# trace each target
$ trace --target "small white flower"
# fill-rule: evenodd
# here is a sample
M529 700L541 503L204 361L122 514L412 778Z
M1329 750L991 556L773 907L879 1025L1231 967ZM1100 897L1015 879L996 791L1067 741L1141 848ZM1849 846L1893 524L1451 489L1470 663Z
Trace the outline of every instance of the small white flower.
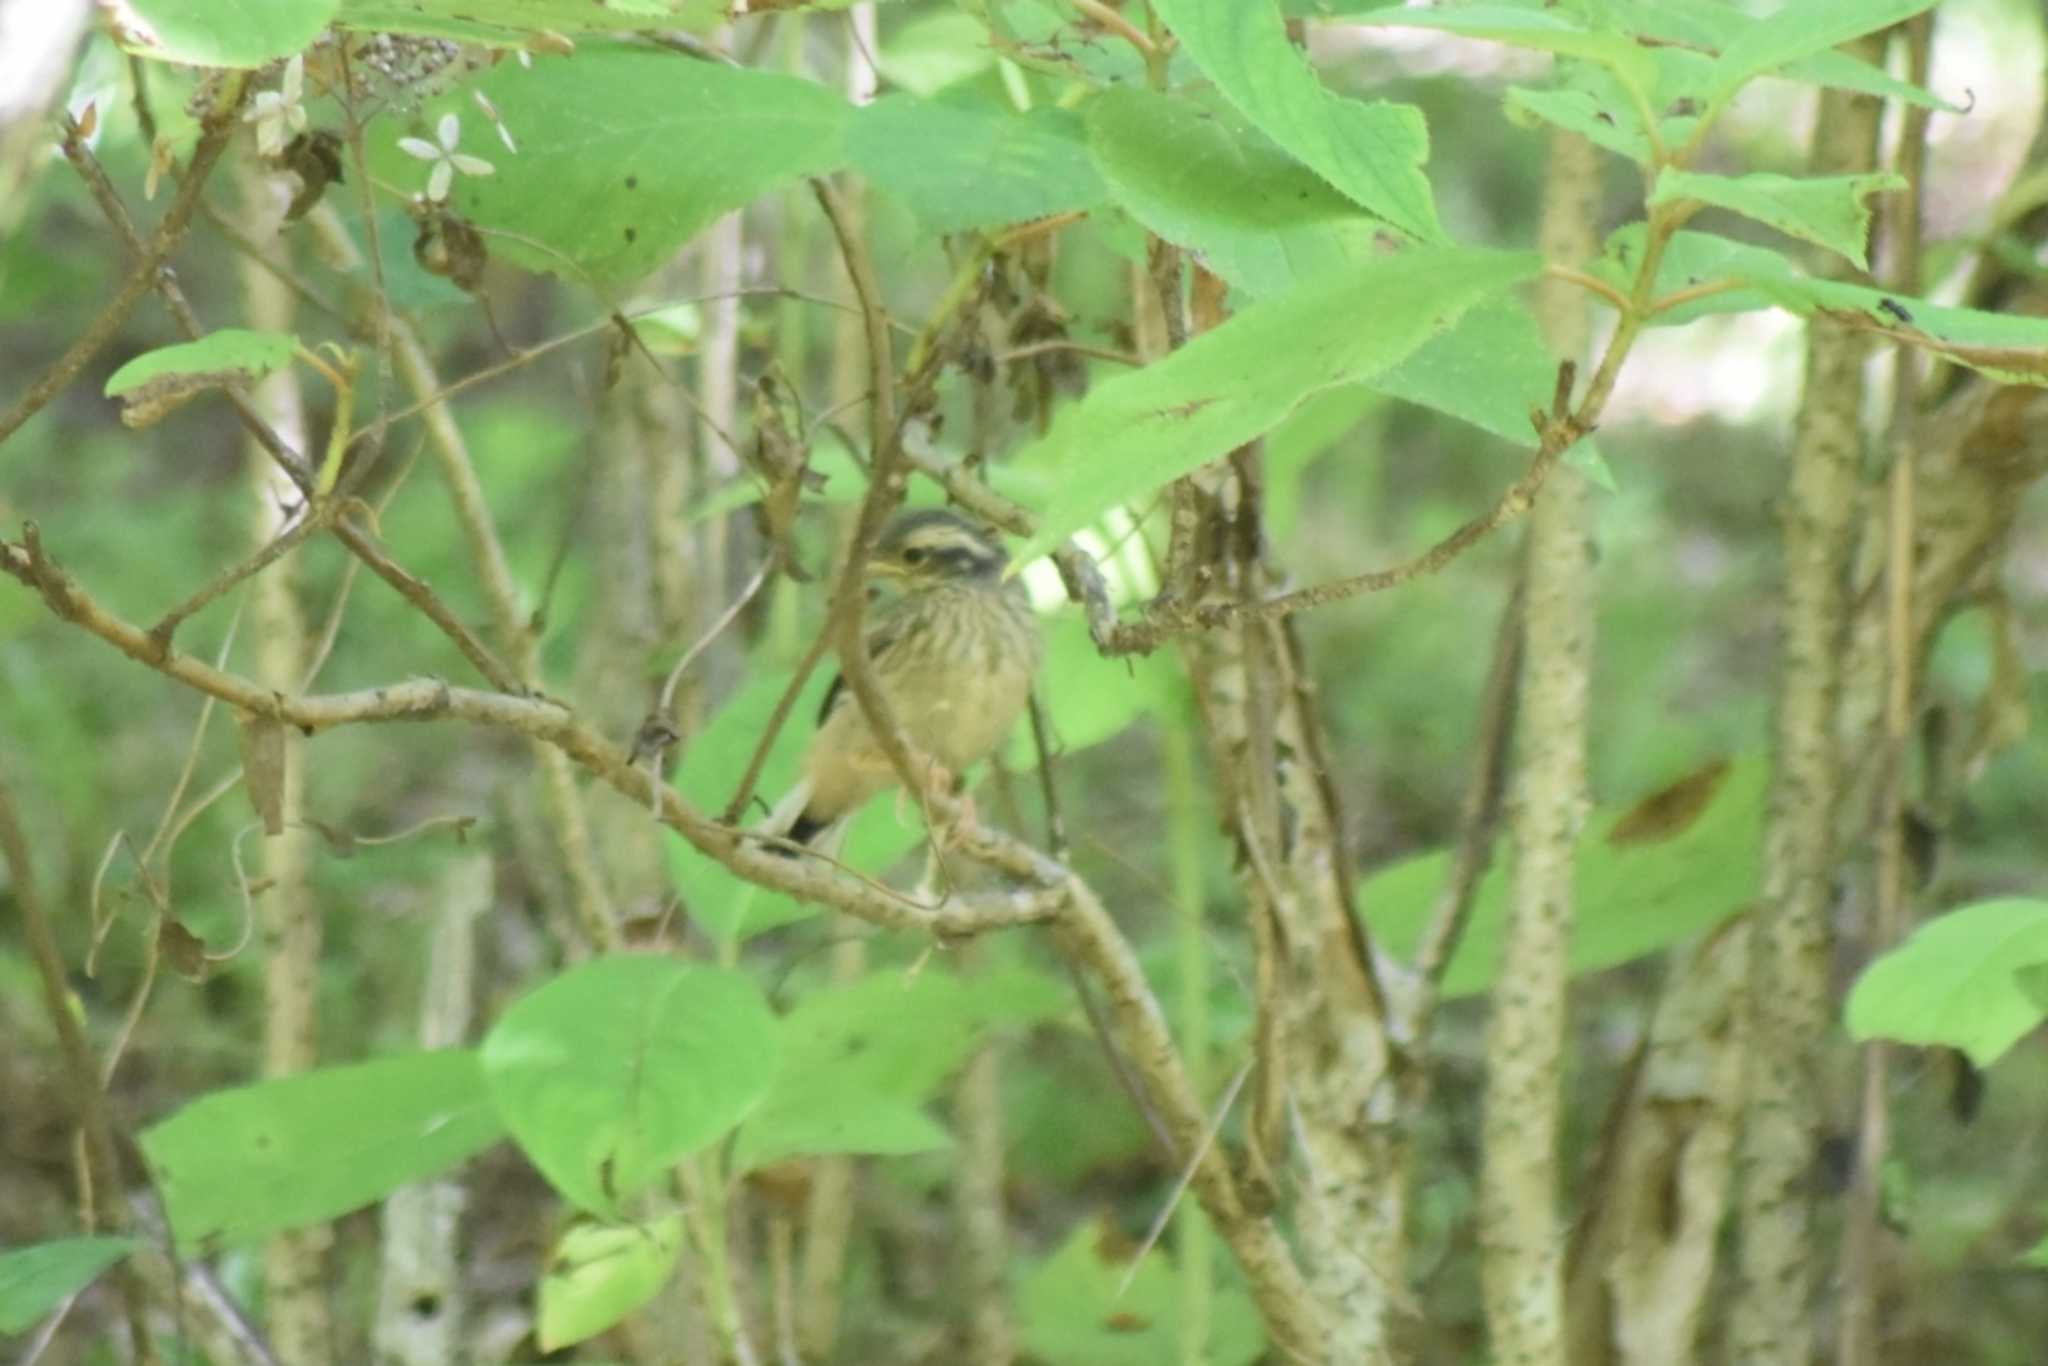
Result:
M442 115L437 127L437 142L411 137L400 138L397 145L408 155L432 163L425 195L430 202L439 203L446 199L457 173L480 177L494 174L495 167L485 160L456 151L460 135L460 118L452 112Z
M243 121L255 124L259 153L275 158L282 153L293 135L307 128L307 116L302 104L304 66L302 54L291 58L285 66L280 89L258 91Z

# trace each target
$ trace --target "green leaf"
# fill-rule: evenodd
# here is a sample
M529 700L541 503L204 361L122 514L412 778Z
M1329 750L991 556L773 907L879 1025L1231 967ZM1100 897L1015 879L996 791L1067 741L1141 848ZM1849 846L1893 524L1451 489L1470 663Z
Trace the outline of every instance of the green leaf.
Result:
M994 39L993 46L1020 65L1064 79L1109 86L1144 82L1147 76L1143 57L1126 42L1104 39L1080 29L1076 12L1063 2L1056 4L1043 0L999 0L984 7L982 0L972 0L971 9L987 13L989 37ZM1185 66L1185 59L1177 52L1173 66Z
M493 0L486 6L471 0L342 0L335 21L339 26L360 31L412 34L502 45L522 45L534 35L681 29L704 33L726 20L730 0Z
M1373 260L1337 280L1314 280L1275 299L1259 301L1155 364L1105 382L1056 417L1048 434L1016 456L1020 464L1041 464L1057 482L1036 539L1018 555L1020 562L1043 553L1117 504L1132 501L1269 430L1312 395L1334 386L1370 380L1400 362L1483 298L1532 275L1540 266L1534 254L1446 248L1420 248Z
M1711 314L1751 311L1772 307L1772 300L1748 282L1762 275L1785 274L1791 269L1782 256L1770 249L1698 232L1682 231L1672 236L1662 259L1652 297L1661 298L1680 290L1721 283L1734 286L1652 316L1652 325L1679 325ZM1601 256L1588 266L1589 272L1625 294L1632 290L1645 243L1645 226L1639 222L1622 227L1609 237Z
M1714 93L1717 104L1755 76L1899 23L1931 8L1936 0L1790 0L1770 16L1750 19L1724 46L1714 69Z
M758 1168L790 1156L830 1153L906 1153L944 1145L947 1135L919 1109L976 1046L990 1025L1029 1023L1063 1010L1067 995L1056 981L1022 969L960 978L928 966L907 981L897 972L878 973L852 985L815 991L781 1022L783 1067L768 1097L742 1127L733 1149L736 1168Z
M150 59L198 66L252 68L301 51L317 39L335 15L337 0L130 0L116 29L125 50Z
M1026 1273L1019 1291L1020 1324L1025 1344L1035 1358L1065 1366L1148 1366L1179 1360L1181 1278L1166 1255L1154 1251L1133 1270L1128 1261L1129 1241L1109 1226L1080 1223L1059 1250ZM1211 1329L1206 1359L1216 1366L1246 1366L1264 1351L1264 1337L1248 1295L1234 1282L1217 1287L1209 1308Z
M989 70L995 61L990 49L988 25L968 14L952 10L919 16L888 33L876 58L879 73L894 86L915 95L927 96Z
M1840 253L1861 269L1868 269L1867 251L1870 211L1866 200L1876 192L1906 188L1905 179L1893 172L1822 177L1796 178L1770 173L1726 177L1666 168L1659 175L1648 203L1654 207L1687 199L1731 210L1790 235Z
M1167 22L1193 60L1241 112L1279 145L1359 204L1423 241L1443 240L1429 184L1421 169L1428 155L1427 129L1420 111L1410 105L1352 100L1325 89L1304 57L1287 38L1281 14L1272 0L1153 0L1154 11Z
M537 1334L540 1351L551 1352L597 1335L654 1298L673 1275L682 1244L683 1226L680 1214L670 1214L646 1223L613 1225L578 1222L566 1230L549 1253L539 1289Z
M505 1131L486 1091L474 1052L446 1049L328 1068L204 1096L143 1133L141 1138L180 1248L192 1252L241 1243L281 1230L326 1221L373 1202L409 1183L438 1175L500 1138Z
M1774 303L1807 317L1820 316L1928 350L2006 383L2048 387L2048 319L1942 306L1865 287L1798 275L1780 260L1774 266L1760 262L1750 282Z
M138 1246L135 1239L123 1237L85 1236L47 1242L0 1253L0 1336L22 1333L73 1294L91 1284L103 1272Z
M1481 303L1399 363L1367 382L1376 392L1448 414L1524 448L1534 448L1538 439L1530 420L1531 407L1547 408L1555 390L1557 366L1531 315L1520 300L1512 297ZM1590 448L1590 441L1583 441L1571 448L1575 454Z
M172 345L145 352L118 368L105 382L104 393L113 398L129 393L151 382L166 379L199 380L211 385L256 381L290 363L300 343L292 334L225 328L191 342Z
M1610 26L1626 34L1684 47L1659 46L1658 52L1671 52L1693 47L1711 55L1731 43L1758 21L1751 12L1714 0L1598 0L1593 7L1603 27ZM1822 86L1860 91L1951 113L1964 112L1964 108L1938 98L1926 90L1894 78L1879 67L1829 47L1789 63L1773 73L1782 78ZM1677 93L1667 89L1661 92L1667 100Z
M1130 658L1105 657L1094 645L1080 612L1062 611L1041 620L1045 639L1045 658L1038 685L1056 755L1064 757L1113 738L1149 711L1148 681L1168 674L1173 666L1164 654ZM1018 728L1004 753L1004 762L1013 773L1030 773L1037 768L1038 754L1027 724ZM1034 796L1026 800L1026 834L1036 830L1043 813Z
M757 1103L771 1082L777 1055L774 1019L751 980L735 973L650 955L620 955L594 960L555 978L512 1005L485 1039L481 1053L491 1094L515 1139L559 1192L584 1209L616 1218L620 1202L652 1185L677 1160L725 1133Z
M1649 143L1640 130L1638 121L1630 117L1622 102L1582 85L1545 89L1510 87L1503 104L1511 120L1526 126L1533 118L1585 137L1598 146L1640 164L1648 164L1651 158Z
M658 52L588 44L569 57L538 60L531 70L503 61L476 83L518 143L515 155L484 131L465 133L460 150L491 162L494 175L457 175L450 204L484 230L491 253L528 268L618 286L642 276L718 217L799 176L827 172L841 164L848 105L824 86L782 75L734 68ZM427 164L397 151L395 136L378 143L377 173L406 188L425 185ZM432 129L444 111L467 116L464 129L484 129L466 93L432 105L418 131Z
M1761 880L1760 831L1769 767L1761 758L1711 765L1625 810L1597 811L1580 842L1576 866L1575 919L1570 965L1574 974L1596 971L1647 955L1705 930L1743 909L1755 896ZM1412 958L1449 872L1450 854L1440 850L1395 864L1369 878L1359 890L1359 904L1380 945L1393 954ZM1496 974L1507 914L1508 874L1498 858L1478 887L1467 926L1442 982L1445 996L1469 995L1488 990Z
M1330 274L1368 261L1388 243L1384 226L1280 149L1234 108L1206 109L1190 101L1132 88L1111 90L1090 101L1086 114L1089 149L1118 203L1154 234L1196 252L1208 270L1255 295L1277 294L1312 276Z
M1553 10L1476 4L1449 8L1419 9L1399 6L1369 11L1349 20L1356 25L1429 29L1600 63L1642 91L1654 81L1655 70L1651 51L1621 33L1590 29Z
M1007 223L1094 207L1108 195L1089 158L1079 116L1055 107L1017 113L989 106L917 99L899 94L880 99L856 113L846 140L850 163L873 183L903 199L927 227L940 233Z
M2019 971L2048 962L2048 900L2012 898L1982 902L1943 914L1923 924L1903 943L1867 966L1851 990L1844 1010L1848 1030L1855 1039L1887 1038L1913 1044L1947 1045L1961 1050L1980 1068L1989 1067L2048 1013L2017 979Z

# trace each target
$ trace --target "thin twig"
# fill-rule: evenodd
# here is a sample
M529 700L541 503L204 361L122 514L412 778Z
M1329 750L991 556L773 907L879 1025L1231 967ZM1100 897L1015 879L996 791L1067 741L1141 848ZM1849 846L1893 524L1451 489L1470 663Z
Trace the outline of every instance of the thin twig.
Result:
M669 672L659 692L655 714L665 719L670 713L676 688L689 666L727 629L770 579L776 566L775 556L771 555L765 558L749 582L699 639L690 646Z
M87 1232L102 1228L126 1229L128 1220L113 1127L87 1038L71 1006L64 962L54 932L43 907L27 839L17 817L14 800L4 777L0 774L0 851L10 869L13 895L43 988L45 1006L56 1033L70 1081L70 1100L84 1140L86 1180L91 1194L81 1211L81 1221ZM135 1360L152 1366L160 1360L148 1328L146 1291L133 1269L123 1263L115 1272Z
M1521 649L1521 590L1518 581L1502 609L1490 669L1481 700L1477 758L1463 798L1451 867L1416 952L1415 965L1424 985L1408 1034L1417 1050L1427 1049L1427 1030L1444 975L1463 936L1490 853L1501 802L1513 734Z
M1213 1120L1204 1132L1200 1144L1189 1161L1183 1164L1180 1176L1130 1260L1128 1268L1115 1293L1119 1300L1128 1290L1142 1266L1143 1260L1155 1246L1193 1178L1196 1168L1205 1156L1228 1116L1242 1087L1252 1071L1253 1065L1249 1062L1240 1067L1218 1105Z
M69 348L0 419L0 444L64 389L113 337L143 295L159 283L160 272L186 233L207 178L233 134L247 78L237 72L207 115L187 173L168 209L118 290ZM69 122L64 143L67 155L84 146L75 122Z

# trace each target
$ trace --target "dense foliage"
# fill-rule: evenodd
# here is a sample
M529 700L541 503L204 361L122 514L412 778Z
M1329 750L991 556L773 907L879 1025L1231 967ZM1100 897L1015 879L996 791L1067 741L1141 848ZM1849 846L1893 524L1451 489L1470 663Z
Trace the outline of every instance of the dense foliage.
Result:
M2048 1010L2048 749L2026 724L2043 691L2043 305L2042 16L2017 0L1578 1L1391 8L1329 0L983 0L727 5L709 0L138 0L75 8L30 109L0 114L0 819L0 1327L49 1361L1269 1362L2034 1360L2048 1308L2040 1025ZM771 853L748 831L797 777L814 719L865 597L863 552L901 501L955 505L1006 534L1047 642L1037 712L959 796L908 761L830 853Z

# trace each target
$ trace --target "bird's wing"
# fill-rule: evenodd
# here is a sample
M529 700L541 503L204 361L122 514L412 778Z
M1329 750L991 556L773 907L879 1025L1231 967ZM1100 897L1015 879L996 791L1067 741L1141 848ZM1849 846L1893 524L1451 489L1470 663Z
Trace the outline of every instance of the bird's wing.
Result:
M897 610L877 614L866 632L866 652L871 661L877 660L896 646L924 629L926 622L921 614ZM844 675L835 673L828 687L818 713L817 722L821 726L840 703L846 692Z

